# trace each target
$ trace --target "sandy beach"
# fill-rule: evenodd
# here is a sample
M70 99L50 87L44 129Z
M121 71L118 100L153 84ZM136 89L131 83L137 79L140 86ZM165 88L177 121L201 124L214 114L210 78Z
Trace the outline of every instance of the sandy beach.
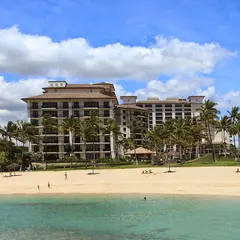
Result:
M4 173L0 178L0 194L140 194L170 194L177 195L181 194L200 195L240 196L240 173L236 173L236 167L190 167L188 168L176 168L174 173L164 173L168 169L162 168L152 168L153 174L142 174L142 169L96 170L98 174L94 175L88 175L89 171L83 170L67 171L68 179L65 181L64 171L40 172L28 172L18 173L22 176L3 177ZM48 189L48 180L52 186ZM39 184L40 189L36 188Z

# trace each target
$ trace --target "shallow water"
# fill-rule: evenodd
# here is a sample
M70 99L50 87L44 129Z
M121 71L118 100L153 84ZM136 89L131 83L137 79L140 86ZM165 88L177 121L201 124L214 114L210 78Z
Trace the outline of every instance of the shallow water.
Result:
M170 197L148 196L145 202L138 196L122 196L56 196L52 197L48 196L24 196L0 197L0 239L22 240L35 239L41 240L58 239L58 240L67 239L73 240L77 239L88 240L96 239L103 240L128 239L135 240L133 239L186 240L240 240L240 201L237 199L226 199L214 198L210 199L194 197Z

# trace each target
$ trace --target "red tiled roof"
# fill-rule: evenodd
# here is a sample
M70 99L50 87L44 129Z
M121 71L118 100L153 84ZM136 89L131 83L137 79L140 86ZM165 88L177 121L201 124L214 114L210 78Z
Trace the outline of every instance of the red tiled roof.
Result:
M32 100L43 100L60 99L116 99L116 97L107 95L100 93L43 93L43 94L26 98L22 98L23 101Z

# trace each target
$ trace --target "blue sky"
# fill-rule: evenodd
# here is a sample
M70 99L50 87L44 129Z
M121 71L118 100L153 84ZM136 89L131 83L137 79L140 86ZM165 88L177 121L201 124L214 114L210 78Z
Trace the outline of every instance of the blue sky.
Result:
M147 77L142 73L138 80L137 69L134 65L134 73L123 75L114 73L109 75L104 74L99 76L99 80L114 81L117 86L119 93L123 94L129 92L136 94L140 97L159 94L161 98L174 91L179 95L203 93L212 98L219 100L226 99L221 104L221 108L231 105L239 104L239 84L240 62L239 57L240 45L239 38L240 32L238 27L240 20L240 1L230 0L226 1L222 0L122 0L115 1L109 0L25 0L18 1L13 0L0 0L0 29L7 29L17 26L20 34L29 36L33 35L46 36L53 42L60 42L83 37L93 49L119 43L123 46L129 46L132 50L135 46L149 48L152 44L156 46L156 36L166 39L177 39L182 43L190 43L203 46L201 50L191 52L191 45L184 59L181 55L181 47L178 53L179 59L183 61L199 54L203 53L199 61L209 64L210 68L206 71L199 67L189 73L189 67L186 72L168 68L157 73L157 65L152 74L151 64L147 64L148 68L144 68L145 73L149 70L151 74ZM65 78L71 81L87 82L98 81L98 76L93 76L69 73L67 77L60 74L50 75L46 72L31 71L15 70L14 66L7 67L0 62L0 76L4 77L4 84L13 81L17 82L21 79L34 79ZM204 44L213 43L222 49L210 52L211 56L209 61L209 49L204 53L205 49ZM191 88L178 91L178 85L189 83L193 84ZM201 84L201 79L195 80L200 77L212 79L208 84ZM217 55L223 49L232 54L221 53L219 58L212 60L213 56ZM156 61L160 69L162 63L154 58L150 61ZM175 48L175 44L170 43L170 48ZM119 49L119 59L123 55ZM0 58L2 49L7 49L0 46ZM153 83L159 87L157 92ZM173 78L175 82L167 82ZM166 52L167 57L172 53ZM20 60L17 64L24 64ZM11 59L8 52L7 58ZM18 45L17 39L14 45ZM105 67L101 60L101 66ZM151 82L155 80L160 82Z

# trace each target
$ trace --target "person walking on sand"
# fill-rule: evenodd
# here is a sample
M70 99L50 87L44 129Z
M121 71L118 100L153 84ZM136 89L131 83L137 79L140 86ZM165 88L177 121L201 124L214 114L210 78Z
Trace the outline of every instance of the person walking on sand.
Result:
M48 188L50 188L50 183L48 181Z
M40 190L40 186L39 185L37 186L38 190Z
M68 176L66 171L65 174L65 180L68 180Z

